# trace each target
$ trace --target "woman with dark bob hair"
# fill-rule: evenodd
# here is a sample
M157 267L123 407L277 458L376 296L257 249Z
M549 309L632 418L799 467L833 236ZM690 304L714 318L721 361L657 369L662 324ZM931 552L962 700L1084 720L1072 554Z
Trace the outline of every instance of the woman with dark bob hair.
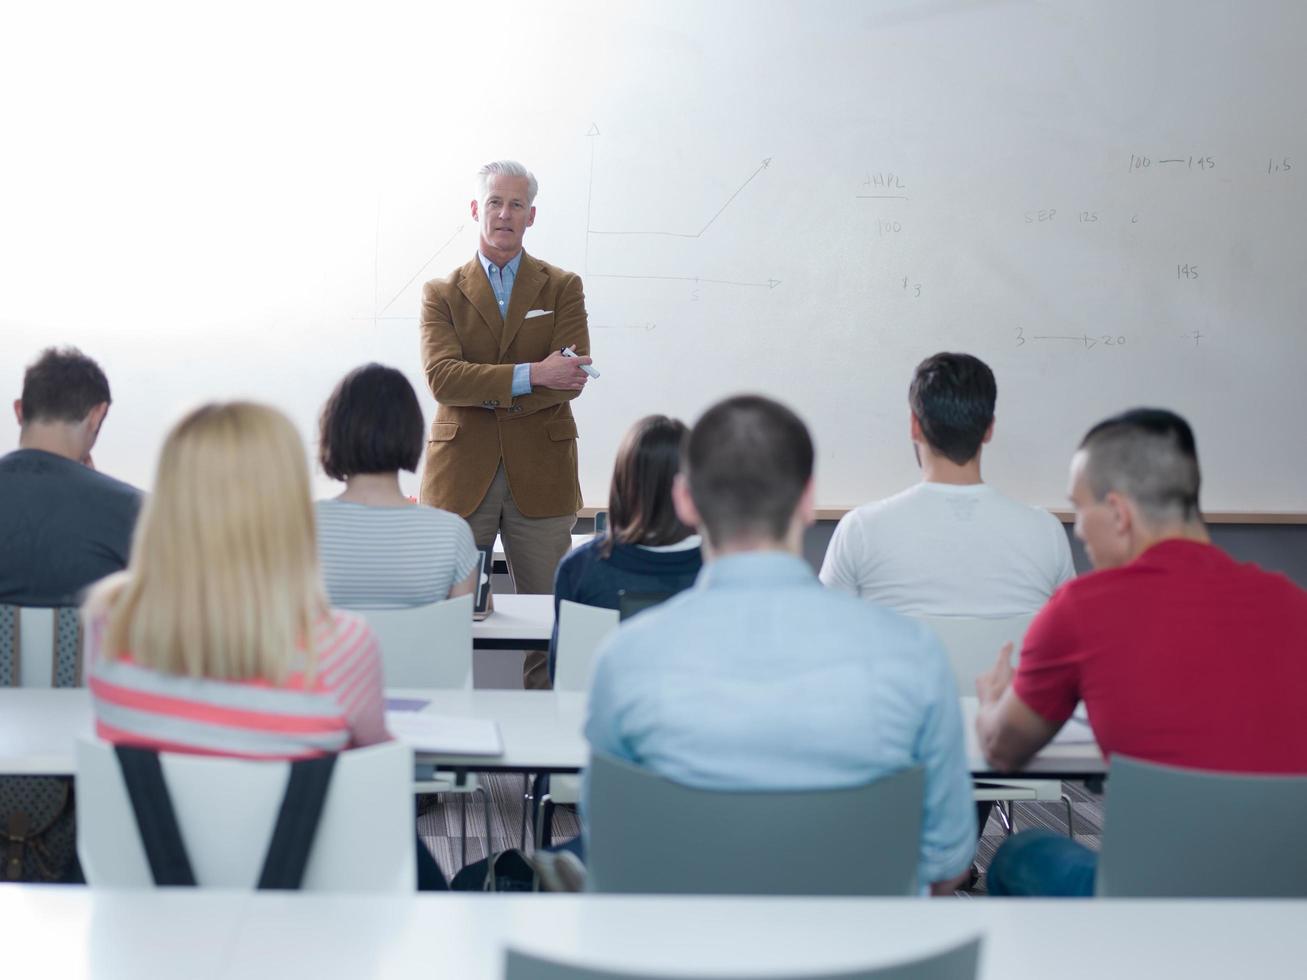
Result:
M699 537L676 517L671 494L673 480L680 467L681 448L688 430L682 422L662 415L651 415L637 421L628 431L619 447L610 489L607 532L574 549L560 563L554 580L555 623L550 652L550 672L553 676L556 658L558 605L565 599L588 605L617 609L620 591L672 594L691 586L703 565Z
M424 424L418 398L406 377L399 370L373 363L352 370L339 382L323 409L320 424L320 462L327 477L346 482L345 491L335 498L316 503L319 551L325 586L332 606L357 609L407 608L474 591L481 563L469 525L458 515L414 502L400 491L399 470L416 471L424 445Z

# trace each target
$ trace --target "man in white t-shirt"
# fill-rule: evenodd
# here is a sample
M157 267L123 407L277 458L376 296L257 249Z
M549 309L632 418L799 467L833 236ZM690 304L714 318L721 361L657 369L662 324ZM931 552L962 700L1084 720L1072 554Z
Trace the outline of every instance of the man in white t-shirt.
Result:
M824 584L910 615L1000 618L1035 613L1061 584L1075 575L1069 545L1062 524L1048 511L1012 500L981 481L981 450L993 435L996 385L991 368L972 355L940 352L919 364L910 388L911 436L922 473L922 482L890 498L865 504L845 515L834 532L819 576Z

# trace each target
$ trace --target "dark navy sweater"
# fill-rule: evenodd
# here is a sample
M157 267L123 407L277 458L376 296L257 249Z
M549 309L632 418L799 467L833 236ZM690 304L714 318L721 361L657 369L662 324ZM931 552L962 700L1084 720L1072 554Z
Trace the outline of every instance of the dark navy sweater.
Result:
M702 552L698 547L674 551L654 551L635 545L615 543L609 556L603 558L599 547L606 536L598 536L572 550L562 559L555 574L554 603L555 619L549 654L550 676L554 673L558 636L558 610L560 601L565 599L592 606L614 609L619 608L619 591L678 593L693 584L702 566Z

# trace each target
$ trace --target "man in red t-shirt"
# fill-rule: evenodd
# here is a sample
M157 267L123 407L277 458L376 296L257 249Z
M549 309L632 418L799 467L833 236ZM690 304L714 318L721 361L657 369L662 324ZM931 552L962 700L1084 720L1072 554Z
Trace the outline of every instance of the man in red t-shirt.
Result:
M1156 763L1228 772L1307 774L1307 732L1300 720L1307 698L1307 593L1282 576L1236 562L1211 544L1198 505L1200 474L1192 430L1182 418L1165 410L1135 409L1099 423L1085 437L1072 461L1070 495L1076 511L1076 531L1097 571L1063 585L1034 620L1026 636L1014 678L1006 646L992 671L977 680L979 740L988 760L998 770L1017 771L1056 734L1081 699L1105 758L1117 752ZM1097 856L1072 840L1032 830L1015 836L1002 847L988 869L990 894L1092 895Z

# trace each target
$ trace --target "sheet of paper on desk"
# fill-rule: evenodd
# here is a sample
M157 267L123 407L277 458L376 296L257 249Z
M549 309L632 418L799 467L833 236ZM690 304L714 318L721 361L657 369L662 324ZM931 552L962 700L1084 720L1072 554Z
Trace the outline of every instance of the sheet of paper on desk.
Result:
M1051 744L1062 745L1093 744L1095 740L1092 730L1087 723L1076 716L1071 716L1052 739Z
M396 739L412 747L415 751L463 756L498 756L503 754L503 746L497 723L491 720L450 717L426 712L388 711L386 715L387 728Z

